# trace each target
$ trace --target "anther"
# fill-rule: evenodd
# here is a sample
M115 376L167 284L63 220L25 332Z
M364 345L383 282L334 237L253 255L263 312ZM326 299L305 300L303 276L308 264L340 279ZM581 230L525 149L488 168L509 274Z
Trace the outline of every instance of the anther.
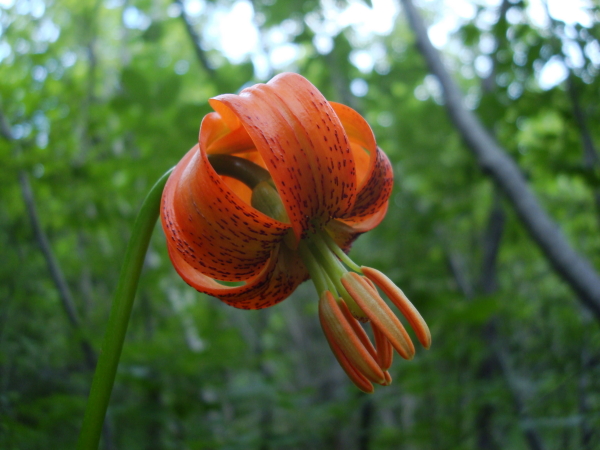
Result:
M385 274L375 269L363 266L362 269L364 275L378 286L388 297L406 318L413 329L418 339L424 348L428 349L431 344L431 336L429 328L419 312L408 299L400 288L395 285Z
M383 332L392 345L401 356L406 359L413 359L415 352L414 346L402 324L379 295L374 295L373 289L365 279L359 275L353 272L348 272L342 278L342 283L348 292L373 323Z

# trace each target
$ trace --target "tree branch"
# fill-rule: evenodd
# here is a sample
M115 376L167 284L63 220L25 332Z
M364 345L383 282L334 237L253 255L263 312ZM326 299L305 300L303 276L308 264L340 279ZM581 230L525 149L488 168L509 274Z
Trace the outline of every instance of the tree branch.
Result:
M360 113L360 108L356 97L352 93L349 88L349 81L347 72L340 70L341 63L340 62L340 58L336 53L336 46L328 53L324 55L324 59L329 68L330 76L330 81L334 88L341 103L349 106Z
M81 331L80 322L71 293L61 269L53 254L50 244L42 227L37 212L35 201L28 176L24 171L20 171L18 176L22 194L26 208L27 214L32 225L33 231L41 251L47 264L51 277L58 291L63 308L71 325L77 331ZM96 362L96 356L92 346L84 337L78 336L85 358L86 365L90 370L94 369ZM0 133L4 138L10 142L15 141L11 128L2 111L0 109Z
M584 112L579 101L579 97L575 83L574 76L571 70L569 68L569 74L567 78L567 90L572 104L574 117L580 130L583 150L583 156L584 166L587 168L592 168L600 163L600 159L596 150L591 134L587 125Z
M0 133L6 140L10 141L14 140L14 136L12 132L11 128L2 111L0 109Z
M592 136L587 125L586 116L579 100L579 95L576 84L575 77L572 67L572 64L568 64L569 57L565 54L561 52L558 56L569 73L566 80L566 89L572 105L572 112L576 123L579 129L583 152L583 167L588 170L593 171L600 163L600 158L594 144ZM542 4L545 10L547 18L551 22L555 37L553 39L559 47L562 47L562 41L557 37L557 33L559 21L554 18L550 13L547 1L543 0ZM593 195L596 206L598 212L600 212L600 189L594 188Z
M494 53L494 57L492 59L492 64L491 69L487 77L482 80L482 87L485 92L492 92L496 87L496 79L497 67L498 63L497 54L500 48L500 44L501 40L496 37L496 49ZM497 25L502 21L506 22L506 14L509 9L513 4L508 0L503 0L499 8L498 19Z
M70 324L75 331L80 331L81 325L70 290L62 271L54 255L49 242L40 222L32 191L27 174L22 171L19 174L19 181L28 216L31 223L37 241L45 260L52 279L58 291L60 299ZM79 340L84 354L87 367L92 371L96 363L96 356L90 343L83 337L79 335Z
M62 305L71 326L76 332L84 357L85 366L89 371L95 371L97 356L90 341L82 334L80 322L69 287L58 263L54 256L48 239L41 225L29 179L25 171L20 171L18 176L22 194L28 215L38 244L46 261L52 279L58 291ZM0 134L9 142L16 141L10 125L0 108ZM111 426L106 420L102 428L102 434L104 438L103 446L107 450L114 449Z
M215 71L214 70L209 63L204 50L202 49L200 37L194 28L190 20L185 11L185 8L182 0L175 0L177 5L181 8L181 17L184 23L187 32L189 36L195 51L198 60L205 71L212 77Z
M462 94L445 68L439 54L430 41L425 27L411 0L401 0L416 37L417 44L432 73L436 75L443 88L446 106L451 119L476 158L482 170L492 176L509 200L521 221L544 254L558 275L565 280L582 301L600 321L600 277L587 259L576 252L570 245L555 222L547 214L530 188L516 163L490 135L475 115L464 106Z
M479 288L483 294L491 294L496 290L497 286L496 272L497 258L504 229L505 219L505 214L497 187L494 190L494 203L489 217L482 244L483 250L481 265L481 270L478 282Z

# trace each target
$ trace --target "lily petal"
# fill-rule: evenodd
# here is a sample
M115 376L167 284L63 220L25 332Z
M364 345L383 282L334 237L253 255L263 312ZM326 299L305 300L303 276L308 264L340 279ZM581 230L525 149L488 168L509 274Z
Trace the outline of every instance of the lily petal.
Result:
M342 218L351 221L357 222L366 217L371 216L386 205L391 194L393 185L393 172L391 164L388 158L382 150L378 147L376 152L373 157L374 161L367 175L364 180L364 183L357 194L356 202L353 209L346 215Z
M270 218L251 207L237 196L214 170L208 161L206 153L200 152L197 145L181 160L172 173L163 192L161 217L170 248L176 249L188 265L210 277L226 281L238 281L251 278L262 270L276 245L282 240L290 226Z
M331 220L325 227L327 231L333 238L337 245L347 253L350 249L351 245L358 236L363 233L369 231L378 225L383 219L387 211L388 203L386 202L379 210L372 214L363 218L357 220L356 222L348 220Z
M177 272L185 282L199 291L215 297L231 306L242 309L260 309L272 306L287 298L296 288L300 284L308 278L308 274L299 259L298 255L289 250L284 244L280 244L273 251L272 256L264 267L254 278L250 279L242 286L225 286L195 269L184 260L181 253L173 246L168 246L169 255Z
M366 180L366 176L372 169L375 158L371 157L377 150L376 140L370 126L362 116L355 110L345 105L335 102L329 102L340 120L350 142L356 164L357 172L357 179L359 192Z
M342 218L357 221L378 211L387 201L390 195L393 184L393 172L389 160L383 151L377 146L372 130L364 118L357 112L348 106L333 102L330 102L341 122L349 138L359 172L357 176L358 180L358 190L356 202L351 212ZM368 153L369 161L367 170L362 169L364 165L357 162L365 159L365 153Z
M250 150L254 149L254 145L250 137L245 129L237 118L231 114L227 115L226 112L218 113L214 112L206 115L202 125L211 129L210 138L206 142L206 150L208 154L231 154Z
M324 224L333 217L350 217L356 198L356 169L348 138L334 110L318 90L307 80L297 74L287 73L276 76L267 84L260 84L243 90L240 95L225 94L210 100L211 107L224 117L234 114L247 131L272 176L292 224L297 239L318 223Z

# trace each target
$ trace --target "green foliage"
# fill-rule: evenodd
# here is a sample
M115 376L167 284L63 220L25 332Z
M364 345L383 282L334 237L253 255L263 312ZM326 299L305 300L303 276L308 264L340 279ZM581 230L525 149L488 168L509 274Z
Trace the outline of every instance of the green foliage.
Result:
M350 104L366 117L394 166L396 181L386 218L377 229L359 238L351 252L355 261L382 269L408 294L432 327L433 347L410 362L396 360L392 368L393 384L368 398L357 393L335 362L319 329L313 286L301 286L290 299L268 311L238 311L195 292L178 278L168 260L162 232L157 225L145 267L109 411L106 448L273 449L420 449L531 448L523 431L534 430L547 449L591 449L600 446L600 339L597 324L544 258L492 181L481 172L453 127L401 12L390 34L361 36L352 25L336 28L329 53L316 45L323 33L307 24L327 20L326 5L344 9L355 2L253 1L263 52L274 50L268 34L294 28L285 38L298 47L298 57L286 66L269 65L267 72L290 70L304 74L331 100ZM16 139L0 139L0 386L0 449L73 448L92 376L79 343L83 337L98 352L123 255L137 209L153 182L196 143L200 121L210 110L208 98L265 80L252 60L229 61L208 38L208 17L234 4L225 0L207 1L202 14L186 16L198 34L209 69L199 60L183 20L169 0L63 2L4 2L0 9L0 56L8 44L11 52L0 60L0 110ZM600 10L593 6L591 27L554 22L542 29L528 18L526 2L508 2L510 11L498 18L496 7L478 5L475 19L463 22L445 49L446 59L471 106L523 170L542 203L578 250L600 268L600 164L584 152L585 132L597 149L600 144L598 49ZM72 293L81 322L80 330L70 325L28 216L17 174L26 173L32 185L39 218ZM569 65L569 80L544 91L539 84L540 71L553 57L565 62L564 39L582 50L580 63ZM500 223L494 212L501 211L503 227L491 284L485 281L485 258L493 226ZM375 56L374 68L361 70L352 62L358 50ZM144 26L125 25L126 9L134 8L150 21ZM427 19L440 19L440 2L421 3L432 9L422 11ZM349 87L357 80L365 81L369 91L356 98ZM477 57L490 59L492 73L478 73Z

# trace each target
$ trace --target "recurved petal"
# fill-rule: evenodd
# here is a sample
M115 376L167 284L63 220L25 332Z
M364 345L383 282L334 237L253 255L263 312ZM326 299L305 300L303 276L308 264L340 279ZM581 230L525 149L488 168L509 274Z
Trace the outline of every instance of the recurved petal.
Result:
M371 158L371 164L369 169L357 194L357 198L353 209L346 215L342 219L357 223L378 212L382 208L386 207L387 203L392 191L393 183L393 172L391 164L388 158L378 146L375 154Z
M290 226L270 218L253 208L243 201L234 193L214 170L208 161L206 153L199 151L197 145L180 161L169 178L163 193L161 219L170 249L176 251L189 266L212 278L227 281L239 281L251 278L261 271L271 256L274 249L283 238Z
M243 125L263 159L277 186L297 238L310 228L315 220L324 223L333 217L349 217L356 198L356 170L349 140L334 110L318 90L304 78L296 74L286 73L275 77L267 84L260 84L243 90L239 96L230 94L218 96L210 101L212 107L223 117L234 114Z
M369 231L374 228L378 226L385 217L388 207L389 202L385 202L381 207L374 212L368 215L360 217L356 216L351 219L339 219L343 222L348 225L357 233L363 233Z
M185 282L199 291L215 297L231 306L242 309L260 309L272 306L287 298L296 288L300 284L308 278L308 273L299 259L297 254L288 249L283 243L273 249L272 255L259 273L241 286L226 286L218 282L189 265L183 258L182 254L172 245L168 246L169 254L176 270Z
M371 155L376 152L377 147L375 138L371 128L365 119L355 110L345 105L335 102L329 102L339 118L351 144L351 147L356 164L358 189L364 184L366 177L372 165L372 160Z
M362 218L357 218L356 221L346 220L332 220L327 224L326 229L333 238L337 245L347 253L350 249L351 245L358 236L363 233L369 231L377 226L382 221L386 214L388 203L386 202L381 208L372 214Z
M349 220L353 222L358 222L376 212L386 204L391 193L393 182L393 171L389 160L383 151L377 145L372 130L363 117L351 108L334 102L330 103L341 121L350 141L354 158L357 162L357 171L358 189L356 203L350 212L340 218ZM363 163L367 160L365 155L368 155L368 164Z
M241 152L254 149L254 145L249 135L238 119L234 116L225 114L226 112L222 115L216 112L207 114L204 118L202 123L204 127L210 129L210 132L205 143L207 154L229 154Z

